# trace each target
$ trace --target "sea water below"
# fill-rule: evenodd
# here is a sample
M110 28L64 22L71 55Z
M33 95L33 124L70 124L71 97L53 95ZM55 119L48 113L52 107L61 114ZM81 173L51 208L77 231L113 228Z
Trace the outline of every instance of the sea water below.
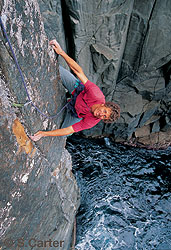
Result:
M164 150L155 151L126 146L110 142L109 138L103 139L85 139L75 136L71 136L67 141L67 150L71 153L73 162L73 171L80 189L81 197L81 204L77 216L77 238L75 250L112 250L116 249L121 250L171 250L171 198L170 194L171 178L171 148Z

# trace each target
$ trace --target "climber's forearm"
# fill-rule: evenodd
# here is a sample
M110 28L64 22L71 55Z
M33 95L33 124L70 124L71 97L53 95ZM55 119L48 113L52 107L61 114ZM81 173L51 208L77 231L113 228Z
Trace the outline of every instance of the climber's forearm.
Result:
M72 69L75 74L80 73L84 72L83 71L81 67L70 57L63 51L61 51L60 54L65 60L70 68Z
M55 39L50 41L50 44L58 55L61 55L65 60L71 69L77 76L81 81L84 85L88 80L88 79L85 75L81 67L70 57L65 53L58 42Z
M68 135L74 133L74 131L71 125L70 127L59 129L54 130L50 131L43 131L43 137L52 136L61 136Z
M37 141L41 139L42 137L53 136L62 136L71 134L75 132L72 127L72 126L69 127L61 129L58 129L50 131L39 131L35 134L32 136L29 137L34 141Z
M58 51L58 55L59 54L64 58L68 65L71 69L77 76L81 81L84 85L88 80L88 79L85 75L81 67L70 57L62 50L61 52L60 50L60 54ZM55 51L55 48L54 49Z

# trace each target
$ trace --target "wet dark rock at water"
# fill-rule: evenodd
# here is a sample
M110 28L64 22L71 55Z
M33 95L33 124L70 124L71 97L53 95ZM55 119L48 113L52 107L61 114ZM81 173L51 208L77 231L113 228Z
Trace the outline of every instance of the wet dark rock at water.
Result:
M96 140L84 139L72 136L67 140L67 148L72 155L74 172L79 186L81 190L81 205L77 217L77 241L76 250L111 250L116 249L125 250L144 249L142 250L171 249L170 235L171 231L171 200L170 196L171 188L171 149L157 151L141 149L112 143L108 140L104 141L103 139Z

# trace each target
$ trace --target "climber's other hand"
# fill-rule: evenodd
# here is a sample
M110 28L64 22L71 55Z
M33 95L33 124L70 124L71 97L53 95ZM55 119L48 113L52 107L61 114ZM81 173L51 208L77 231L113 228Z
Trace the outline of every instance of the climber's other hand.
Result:
M53 48L57 54L60 54L62 51L63 53L63 51L59 43L54 39L55 40L51 40L49 43Z
M43 131L38 131L37 133L32 136L30 136L31 140L36 141L40 140L43 136L44 138Z

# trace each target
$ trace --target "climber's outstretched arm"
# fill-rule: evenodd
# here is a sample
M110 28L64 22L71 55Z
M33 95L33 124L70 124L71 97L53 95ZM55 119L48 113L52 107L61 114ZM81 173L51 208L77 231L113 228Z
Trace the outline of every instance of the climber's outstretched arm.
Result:
M84 85L88 80L88 79L85 75L81 67L71 58L63 51L59 44L56 40L52 40L51 42L50 40L50 45L52 45L54 50L55 50L55 52L63 57L69 66L81 81Z
M50 131L39 131L35 134L32 136L29 137L34 141L37 141L43 137L52 136L62 136L71 134L75 132L73 128L71 127L73 126L68 126L70 127L59 129L58 129Z

